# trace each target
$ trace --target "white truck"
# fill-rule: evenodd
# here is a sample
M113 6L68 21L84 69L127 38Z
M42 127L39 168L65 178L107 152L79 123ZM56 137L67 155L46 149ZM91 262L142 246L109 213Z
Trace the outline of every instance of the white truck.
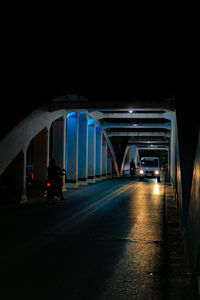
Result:
M143 181L145 177L146 178L156 178L158 183L159 181L160 183L160 177L161 173L160 166L160 162L158 157L141 157L141 160L140 160L138 173L139 177L139 181Z

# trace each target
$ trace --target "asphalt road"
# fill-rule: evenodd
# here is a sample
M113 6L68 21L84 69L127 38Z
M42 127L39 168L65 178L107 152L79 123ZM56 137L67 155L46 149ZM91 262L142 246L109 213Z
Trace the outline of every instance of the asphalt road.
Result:
M75 191L66 193L66 201L56 203L52 205L44 204L22 208L2 209L0 215L0 233L1 237L0 260L0 300L6 300L41 300L65 300L82 299L86 300L139 299L164 299L165 289L165 272L164 215L164 203L163 199L164 183L157 183L153 180L139 182L128 179L111 180L81 188Z

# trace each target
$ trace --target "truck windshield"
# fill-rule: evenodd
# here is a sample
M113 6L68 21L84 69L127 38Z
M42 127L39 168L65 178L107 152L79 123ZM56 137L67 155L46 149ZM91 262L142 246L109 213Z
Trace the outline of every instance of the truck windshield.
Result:
M145 159L141 159L141 166L146 167L158 167L158 159L143 158Z

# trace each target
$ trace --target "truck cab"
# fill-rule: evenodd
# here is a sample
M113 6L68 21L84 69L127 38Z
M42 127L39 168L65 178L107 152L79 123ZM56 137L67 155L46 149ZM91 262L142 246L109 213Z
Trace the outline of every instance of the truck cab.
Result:
M160 164L159 157L141 157L139 165L138 176L139 174L139 181L143 181L145 177L146 178L156 178L158 183L159 181L160 183L160 177L161 173L160 168Z

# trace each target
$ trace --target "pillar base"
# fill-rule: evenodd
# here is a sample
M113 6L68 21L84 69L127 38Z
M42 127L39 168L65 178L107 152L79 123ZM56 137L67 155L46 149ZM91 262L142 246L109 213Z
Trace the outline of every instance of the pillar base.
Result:
M77 189L79 186L78 182L74 183L68 183L67 182L66 187L70 189L70 188L73 189Z
M28 199L25 193L23 192L20 199L20 204L23 204L28 203Z
M88 176L88 183L96 183L96 179L95 176Z
M88 184L88 180L86 179L79 178L78 180L78 184L81 185L87 186Z
M63 193L64 192L67 191L66 185L63 185L62 188Z
M96 175L96 181L98 182L102 181L102 176L98 175Z
M88 179L88 183L96 183L96 179L95 178L93 179Z

